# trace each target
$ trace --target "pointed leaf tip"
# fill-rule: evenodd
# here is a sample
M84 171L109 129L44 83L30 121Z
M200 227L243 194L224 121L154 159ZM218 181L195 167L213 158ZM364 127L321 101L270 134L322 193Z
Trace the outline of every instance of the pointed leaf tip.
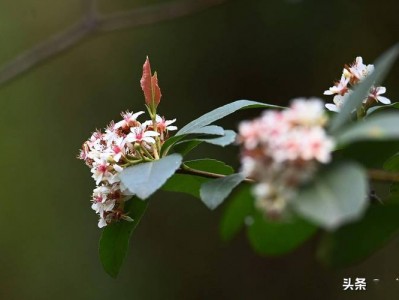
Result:
M141 87L144 93L145 99L145 101L148 105L151 101L151 68L148 56L147 55L146 60L143 66L143 71L142 76L140 82Z
M140 81L140 84L144 94L146 104L151 108L153 109L159 104L161 96L161 92L158 84L158 80L156 72L152 77L150 62L148 56L147 56L145 62L143 66L143 70L142 77Z

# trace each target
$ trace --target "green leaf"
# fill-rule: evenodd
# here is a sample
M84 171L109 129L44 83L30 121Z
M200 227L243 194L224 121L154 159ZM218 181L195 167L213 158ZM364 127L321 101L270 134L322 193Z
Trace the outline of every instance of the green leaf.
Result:
M211 144L219 146L224 147L233 143L236 139L236 134L234 131L230 130L225 130L223 136L214 138L207 138L197 139L197 141L205 142Z
M372 107L367 110L367 116L377 113L383 112L386 111L394 111L398 109L399 109L399 104L398 102L387 105L377 106Z
M385 203L392 204L399 204L399 183L395 182L396 183L391 183L389 190L389 194L383 202L385 205Z
M231 239L234 235L238 233L244 225L246 218L250 217L254 212L254 198L253 198L250 190L250 186L248 184L240 188L226 204L227 206L223 214L221 221L220 228L220 232L222 239L226 241Z
M199 191L202 184L210 180L211 179L198 176L185 174L175 174L163 185L162 189L166 191L175 192L180 192L188 194L193 196L197 198L201 198L200 197ZM232 174L234 172L233 168L220 161L212 159L198 159L200 160L185 161L184 165L192 169L226 175Z
M367 178L364 170L358 165L352 162L345 162L336 164L320 173L314 182L303 187L296 198L292 203L294 210L304 218L329 230L333 230L346 223L356 220L362 216L368 204L367 197L368 187Z
M351 119L351 115L352 111L357 109L362 103L362 102L367 96L371 87L375 84L375 85L379 85L384 79L397 57L399 53L399 44L397 44L380 56L375 62L375 70L360 83L356 87L353 92L348 98L341 110L332 120L329 128L332 133L336 133Z
M245 176L240 173L236 173L238 174L234 174L221 178L211 180L203 184L200 189L200 194L202 202L209 208L213 210L223 202L225 198L227 198L234 188L244 180Z
M399 183L392 183L390 187L390 192L391 194L395 194L399 196Z
M182 160L182 156L178 154L172 154L161 159L150 162L140 164L127 168L120 173L119 176L124 186L132 193L145 200L161 187L175 172L180 167Z
M194 140L190 140L188 141L184 141L177 143L173 146L173 153L178 153L183 156L187 155L189 153L197 147L202 143L202 141Z
M192 141L198 141L197 145L202 141L211 140L215 139L217 142L220 138L226 140L226 133L231 140L231 134L229 129L225 131L222 127L214 125L208 125L210 126L205 126L194 130L188 134L178 135L173 136L166 140L161 149L161 156L163 156L167 153L179 143L191 142ZM192 137L192 135L201 136L206 136L210 135L217 136L221 136L216 138L214 137L203 137L205 138ZM178 151L173 151L176 153L181 153ZM234 137L232 143L235 138L235 132Z
M399 152L393 156L388 159L384 164L383 168L388 171L399 171Z
M318 250L318 257L324 264L335 267L344 267L362 260L371 254L393 237L398 230L399 226L399 205L375 205L370 207L365 216L358 222L344 226L333 233L327 234L323 239Z
M173 152L178 153L185 155L195 148L203 142L218 146L224 147L231 144L235 142L236 138L236 134L234 131L230 130L225 130L224 135L219 137L213 138L201 138L189 139L177 142L172 146L173 150Z
M316 233L317 227L305 221L298 218L290 220L280 221L272 221L268 220L258 212L254 216L253 224L247 227L247 235L251 245L256 252L263 255L281 255L290 252L302 244Z
M348 127L342 130L336 137L337 142L341 145L346 145L358 141L362 141L373 140L377 141L399 139L399 113L386 113L382 114L379 114L363 121L359 121Z
M161 151L161 156L162 156L169 152L177 142L185 139L187 134L192 134L199 133L202 129L204 127L237 111L242 109L257 108L273 108L282 109L283 107L272 105L267 104L259 102L247 100L239 100L223 106L211 111L196 119L186 125L177 132L176 135L168 139L163 145ZM221 146L225 146L234 142L235 136L235 132L228 130L226 130L222 138L208 139L200 139L197 141L203 141L217 145Z
M136 198L134 198L126 202L126 208L129 212L128 215L134 220L130 222L122 220L116 223L108 225L103 230L99 245L99 256L104 269L109 275L115 278L118 274L127 253L130 237L132 233L141 219L147 207L147 202L145 202Z
M191 136L191 134L210 135L216 135L223 136L224 134L224 130L222 127L215 125L208 125L194 130L189 133Z
M202 184L210 180L210 179L202 177L192 175L184 174L175 174L170 178L168 179L166 183L162 186L162 190L173 192L178 192L188 194L199 199L200 197L199 191Z
M185 136L186 138L186 135L182 135L178 136L174 135L176 136L169 137L164 143L161 148L161 157L166 156L164 155L169 154L170 150L172 149L175 144L184 139Z
M233 102L218 108L207 113L189 123L179 130L176 134L177 135L187 134L200 128L210 124L231 114L237 111L242 109L255 108L275 108L280 109L283 107L272 105L266 104L254 101L244 100L240 100Z

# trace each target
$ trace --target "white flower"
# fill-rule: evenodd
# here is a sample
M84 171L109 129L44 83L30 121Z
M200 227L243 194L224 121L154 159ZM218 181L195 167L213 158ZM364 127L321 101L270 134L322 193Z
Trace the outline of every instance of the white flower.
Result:
M328 163L331 159L334 143L333 139L327 135L324 126L326 119L322 101L316 98L307 99L299 98L292 101L291 107L283 111L267 111L259 118L252 121L243 121L239 127L238 141L242 146L241 156L242 174L256 181L253 193L256 199L256 206L267 213L275 216L281 213L289 201L293 201L298 187L305 182L313 177L320 163Z
M153 151L150 144L154 144L156 141L154 137L159 136L170 130L177 130L176 126L171 125L175 120L166 120L156 115L156 120L159 133L152 129L152 121L148 121L143 124L136 120L138 116L144 113L142 111L135 113L127 111L122 114L123 120L115 124L113 121L107 126L104 133L97 129L83 145L80 151L78 158L83 160L91 169L92 177L95 181L97 186L93 191L91 208L99 215L98 227L102 228L107 225L120 220L132 222L132 218L125 214L122 203L129 200L134 193L124 187L120 180L119 174L131 163L130 159L136 160L142 157L131 143L140 143L149 152ZM164 142L163 135L160 139L161 143ZM152 156L146 152L141 155Z
M302 140L306 138L306 136L301 128L292 128L288 133L281 136L270 143L271 145L270 154L277 163L281 163L285 161L291 161L296 160L300 157L301 151L301 144Z
M306 132L305 138L302 139L302 143L301 156L304 160L316 160L322 163L327 163L331 161L331 153L334 147L334 143L332 139L327 136L325 130L319 127L315 127L310 129Z
M285 111L289 119L296 124L307 126L323 125L326 120L325 112L322 100L318 98L312 98L308 99L300 98L295 98L292 102L290 109Z
M110 147L112 150L112 159L116 162L118 162L125 153L125 144L126 142L124 138L122 137L120 137L114 141Z
M107 226L107 224L106 220L102 217L101 216L98 223L98 227L100 228L104 228L103 227Z
M93 202L92 206L91 207L96 213L101 215L105 212L113 211L112 210L115 205L115 200L107 200L109 201L101 202Z
M161 132L168 131L173 131L177 130L177 127L172 125L175 121L176 123L176 119L170 120L166 120L165 118L158 115L156 115L156 120L155 118L157 129L157 130ZM152 126L153 124L152 120L148 120L143 123L144 126Z
M113 167L115 171L119 173L123 171L123 167L119 166L118 164L114 164ZM115 175L117 175L116 173Z
M155 139L153 137L160 135L157 132L149 130L146 131L144 127L132 127L130 128L131 132L126 136L125 141L130 143L137 142L139 143L144 141L144 142L148 143L153 144L155 143Z
M259 129L258 122L254 121L243 121L241 122L240 122L238 130L239 130L239 135L238 139L243 142L246 148L249 149L253 149L258 145L259 141L259 134L260 130Z
M112 121L107 127L104 134L103 139L105 140L108 147L115 141L119 139L121 137L116 126L114 122Z
M163 141L165 137L164 134L165 132L177 130L177 127L172 125L170 125L177 121L175 120L177 119L169 120L165 120L165 117L162 117L158 115L156 115L155 120L157 128L157 132L159 132L161 141ZM145 121L142 125L146 127L151 127L149 128L153 129L153 124L152 120L147 120L149 121Z
M109 180L108 179L112 177L112 175L109 171L109 165L110 165L106 160L102 159L100 160L96 159L92 169L91 170L92 174L93 173L92 177L96 182L97 186L101 181Z
M137 121L136 122L137 117L144 113L144 111L140 111L136 113L135 113L127 111L123 113L121 113L121 115L123 118L123 120L116 123L114 127L116 129L120 128L124 128L132 126L135 126Z
M349 67L349 71L354 78L358 81L360 81L362 80L374 71L374 65L371 64L367 65L363 64L363 60L362 57L356 57L356 59L354 63Z
M159 130L163 131L167 130L168 131L173 131L177 130L177 128L176 126L172 126L170 125L177 121L175 120L177 119L169 120L165 120L165 118L158 115L156 115L156 118L157 128L159 128Z
M100 185L102 186L97 186L93 191L93 201L102 202L106 200L107 196L110 192L110 187L107 185Z
M335 95L333 99L334 104L327 103L325 106L328 110L336 112L339 112L343 105L350 95L351 94L351 90L344 95L343 96L339 95Z
M338 94L342 96L348 91L348 86L347 86L349 82L349 78L346 77L344 73L341 77L340 81L335 84L334 86L329 88L328 90L324 91L324 95L329 95Z
M383 96L380 96L386 92L386 88L384 87L372 87L369 94L369 98L373 99L384 104L390 104L391 102L389 99Z

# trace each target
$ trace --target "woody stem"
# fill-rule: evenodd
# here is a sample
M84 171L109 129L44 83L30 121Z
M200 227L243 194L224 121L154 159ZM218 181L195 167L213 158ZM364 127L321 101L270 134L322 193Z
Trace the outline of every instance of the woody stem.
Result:
M371 169L369 170L368 171L368 175L370 179L378 181L390 182L394 182L399 183L399 172L392 172L376 169Z
M395 182L399 183L399 172L390 172L382 170L375 169L371 169L367 171L369 179L377 181L390 182ZM194 175L206 178L221 178L226 177L226 175L215 173L199 170L192 169L185 165L182 165L181 168L176 171L176 173ZM254 179L247 178L243 181L250 183L255 183Z

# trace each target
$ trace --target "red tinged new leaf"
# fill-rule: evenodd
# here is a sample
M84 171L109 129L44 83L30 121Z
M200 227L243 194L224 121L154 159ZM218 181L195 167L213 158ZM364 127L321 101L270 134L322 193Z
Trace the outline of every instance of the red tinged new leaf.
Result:
M152 97L151 80L151 68L148 56L147 56L146 60L143 66L143 70L142 77L140 81L141 87L144 93L145 99L145 101L149 106L152 101Z
M158 84L158 82L157 73L155 72L151 79L152 88L153 96L153 100L156 106L159 104L161 97L162 96L160 88Z
M143 72L142 77L140 81L141 87L144 93L146 103L150 108L155 109L159 103L162 95L158 84L158 81L156 73L152 77L150 62L148 56L147 56L146 60L143 66Z

